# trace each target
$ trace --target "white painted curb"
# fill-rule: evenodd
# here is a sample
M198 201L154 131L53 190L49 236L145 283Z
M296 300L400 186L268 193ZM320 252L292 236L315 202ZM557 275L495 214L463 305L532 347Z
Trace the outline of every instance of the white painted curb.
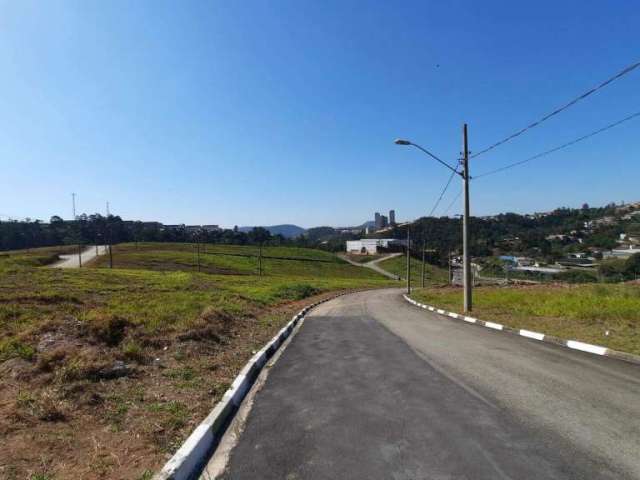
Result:
M581 351L597 355L611 357L633 363L640 364L640 356L624 352L620 352L606 347L590 344L574 340L567 340L545 334L522 329L516 329L497 323L480 320L476 318L462 315L453 312L449 312L432 306L420 303L416 301L404 294L403 296L406 301L420 308L427 309L433 312L470 323L474 323L490 329L512 333L527 338L554 344Z
M305 307L297 314L259 351L250 359L240 372L222 398L202 423L198 425L170 460L166 463L162 469L153 476L153 480L193 480L198 478L207 462L213 453L229 422L233 418L245 396L252 386L263 367L274 354L297 325L305 316L308 311L320 304L347 294L342 293L317 302Z

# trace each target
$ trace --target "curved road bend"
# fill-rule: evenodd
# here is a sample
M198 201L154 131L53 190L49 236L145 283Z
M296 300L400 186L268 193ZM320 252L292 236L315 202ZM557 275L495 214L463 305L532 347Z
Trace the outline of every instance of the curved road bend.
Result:
M586 354L458 322L413 307L402 300L399 289L359 293L339 298L315 308L271 371L264 386L257 393L243 433L233 450L223 478L232 479L493 479L640 479L640 367L615 360Z

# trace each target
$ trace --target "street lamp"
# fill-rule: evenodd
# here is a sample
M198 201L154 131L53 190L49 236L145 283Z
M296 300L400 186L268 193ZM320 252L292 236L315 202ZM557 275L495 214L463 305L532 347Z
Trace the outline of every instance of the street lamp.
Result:
M467 133L467 124L463 125L463 146L462 171L460 172L456 169L419 145L404 139L396 139L394 144L404 146L413 146L437 161L441 164L457 174L463 179L464 201L463 232L463 264L464 286L464 311L469 313L472 309L472 292L469 248L469 216L470 212L469 203L469 167L468 163L469 157Z

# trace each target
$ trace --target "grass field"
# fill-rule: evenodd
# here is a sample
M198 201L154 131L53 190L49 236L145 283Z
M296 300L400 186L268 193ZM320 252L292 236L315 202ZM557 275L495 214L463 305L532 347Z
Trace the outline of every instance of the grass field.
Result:
M380 262L378 265L385 270L393 274L398 275L403 279L406 279L406 256L399 256ZM433 265L426 263L426 285L446 285L448 282L448 271ZM412 257L411 260L411 278L413 286L417 287L421 285L422 277L422 262Z
M378 259L383 257L385 255L383 254L374 254L366 255L350 254L346 253L348 254L344 254L345 257L354 262L359 263L367 263Z
M481 319L498 321L512 327L532 330L568 339L573 339L596 344L631 353L640 354L640 285L634 284L564 285L557 284L520 287L481 287L474 290L474 315ZM442 288L414 292L414 298L455 312L461 312L462 289Z
M312 249L277 247L263 247L262 271L265 276L289 277L294 276L325 278L356 278L367 279L376 278L370 271L355 268L331 253ZM183 244L122 244L113 248L114 265L116 268L139 269L162 271L198 271L198 256L193 245ZM258 248L250 246L215 245L200 245L200 271L206 273L240 275L255 275L258 271ZM108 256L101 256L90 266L97 267L108 267Z
M64 270L41 267L56 260L56 249L46 249L0 255L0 444L0 478L78 479L149 478L220 398L243 364L311 297L319 298L334 291L390 285L386 279L372 271L350 265L323 251L284 248L264 249L265 254L323 260L319 262L292 260L265 260L263 278L255 275L255 258L203 254L203 272L194 271L190 245L120 245L115 251L116 269L103 268L104 256L91 268ZM214 246L228 253L250 252L252 247Z

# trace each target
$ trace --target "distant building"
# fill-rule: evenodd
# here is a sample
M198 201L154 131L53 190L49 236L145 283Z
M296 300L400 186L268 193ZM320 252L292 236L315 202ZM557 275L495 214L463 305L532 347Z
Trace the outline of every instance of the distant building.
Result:
M220 225L202 225L202 230L203 230L207 232L215 232L221 230L219 226Z
M348 253L355 254L370 255L378 253L383 249L389 249L393 247L398 247L406 245L405 240L389 239L360 239L362 240L346 241L346 250Z
M395 225L395 213L394 209L389 211L389 216L382 215L378 212L375 212L374 219L374 224L375 230L380 230L388 227L391 225Z

